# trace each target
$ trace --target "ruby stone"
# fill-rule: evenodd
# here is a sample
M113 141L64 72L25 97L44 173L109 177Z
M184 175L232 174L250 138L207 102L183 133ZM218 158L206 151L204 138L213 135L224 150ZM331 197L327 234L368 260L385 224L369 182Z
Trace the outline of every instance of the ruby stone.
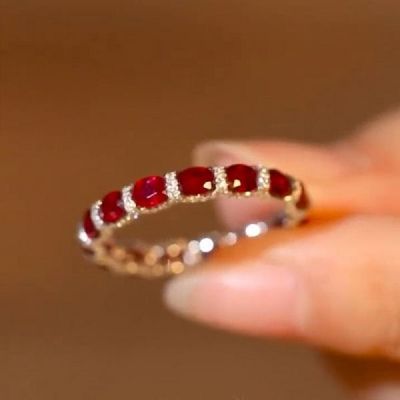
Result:
M127 214L123 207L122 202L122 196L120 191L114 191L109 193L102 199L102 203L100 209L101 215L104 222L109 223L113 223L117 222Z
M87 236L91 239L95 239L99 234L98 230L96 229L92 220L90 210L87 210L84 215L83 220L83 228Z
M191 167L177 173L177 177L179 184L180 182L181 191L184 195L189 196L204 195L209 193L215 190L214 176L213 172L209 169L205 167Z
M309 197L305 189L303 184L301 184L301 190L299 198L296 204L297 208L301 210L307 209L309 207L310 203Z
M284 198L292 193L292 184L290 178L276 169L269 170L270 184L269 192L272 196L280 198Z
M146 208L153 208L158 206L167 201L168 197L165 193L165 179L160 176L150 176L141 179L136 182L134 186L132 191L132 195L133 199L138 206Z
M255 169L250 166L242 164L235 164L225 168L228 186L229 191L236 193L240 193L249 192L257 189L257 173Z

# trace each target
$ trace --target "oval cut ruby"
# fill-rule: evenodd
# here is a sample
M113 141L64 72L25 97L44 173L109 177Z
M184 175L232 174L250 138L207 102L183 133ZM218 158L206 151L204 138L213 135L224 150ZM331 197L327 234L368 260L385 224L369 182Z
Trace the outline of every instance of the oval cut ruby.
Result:
M242 164L235 164L225 168L228 186L229 191L236 193L240 193L249 192L257 189L257 173L255 169L250 166Z
M189 196L203 195L211 192L215 190L214 176L213 172L209 169L205 167L191 167L177 173L177 178L180 184L181 191L184 195Z
M95 239L99 235L99 231L95 228L94 224L91 218L91 215L90 210L87 210L84 215L83 220L83 228L87 236L91 239Z
M122 200L122 196L120 191L114 191L109 193L102 199L102 203L100 207L101 216L104 222L109 223L113 223L117 222L127 214L123 207Z
M310 202L309 197L305 188L303 184L301 184L301 190L299 198L296 204L297 208L301 210L307 209L310 205Z
M146 208L153 208L158 206L167 201L168 197L165 192L165 179L160 176L150 176L141 179L136 182L134 186L132 191L132 195L133 199L138 206Z
M292 193L292 184L290 178L276 169L269 170L270 185L269 192L272 196L280 198L284 198Z

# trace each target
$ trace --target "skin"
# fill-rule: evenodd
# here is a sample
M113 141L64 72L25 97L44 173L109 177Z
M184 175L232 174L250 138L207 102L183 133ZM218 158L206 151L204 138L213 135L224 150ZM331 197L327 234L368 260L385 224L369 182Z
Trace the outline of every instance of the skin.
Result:
M393 113L367 125L351 136L338 142L322 145L268 141L234 143L230 142L214 142L201 145L195 150L194 161L198 164L229 164L237 162L274 166L303 179L314 203L309 225L286 231L276 230L259 239L244 240L236 247L217 254L208 264L194 272L177 277L166 285L164 298L168 307L182 316L216 327L248 335L299 341L318 348L323 354L337 377L347 384L351 398L374 400L400 399L400 273L400 113ZM250 219L263 216L270 211L271 204L259 200L238 201L224 199L217 202L217 212L226 225L233 228Z

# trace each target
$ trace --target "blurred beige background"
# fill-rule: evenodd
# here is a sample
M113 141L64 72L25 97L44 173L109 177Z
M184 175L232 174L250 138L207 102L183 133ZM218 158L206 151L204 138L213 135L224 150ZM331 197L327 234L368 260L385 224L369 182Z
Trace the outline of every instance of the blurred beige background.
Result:
M0 124L1 237L2 261L0 268L0 395L2 400L33 399L253 400L266 399L326 400L341 399L343 394L313 353L299 346L244 338L199 327L178 319L166 312L160 302L161 283L116 279L84 262L74 241L75 224L85 206L103 193L146 174L182 167L190 162L190 151L198 141L221 138L282 137L319 141L340 137L371 116L395 106L400 98L400 6L398 1L325 0L173 1L149 0L79 1L3 0L0 5ZM174 232L198 229L210 210L199 208L189 219L171 215L143 226L148 235Z

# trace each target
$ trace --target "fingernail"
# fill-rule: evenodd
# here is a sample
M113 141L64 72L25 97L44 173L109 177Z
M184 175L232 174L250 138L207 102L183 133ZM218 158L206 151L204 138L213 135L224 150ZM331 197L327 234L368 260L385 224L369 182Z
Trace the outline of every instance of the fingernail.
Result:
M265 265L257 265L253 266L241 266L225 269L201 271L176 278L167 284L165 292L165 301L168 307L183 316L215 326L255 334L279 334L292 333L298 330L301 323L301 311L304 303L301 278L292 269L281 266Z
M205 165L212 165L214 164L223 165L235 163L264 164L267 160L270 167L287 168L293 169L302 177L308 177L308 180L323 181L352 173L354 173L355 169L354 163L350 163L348 155L344 155L343 151L339 151L337 145L326 146L310 145L298 143L270 141L266 142L256 141L243 142L217 141L212 141L200 144L194 150L193 155L193 159L196 164ZM318 164L318 168L314 167Z
M194 149L193 157L195 164L206 165L211 165L215 164L222 165L226 165L238 162L251 163L256 164L262 161L261 156L253 151L250 146L244 145L239 143L224 141L212 141L210 142L206 142L199 145Z
M197 289L204 281L204 274L200 273L191 274L183 275L172 280L167 283L164 290L164 300L168 307L179 314L185 315L190 313L192 308L193 299L195 295Z

